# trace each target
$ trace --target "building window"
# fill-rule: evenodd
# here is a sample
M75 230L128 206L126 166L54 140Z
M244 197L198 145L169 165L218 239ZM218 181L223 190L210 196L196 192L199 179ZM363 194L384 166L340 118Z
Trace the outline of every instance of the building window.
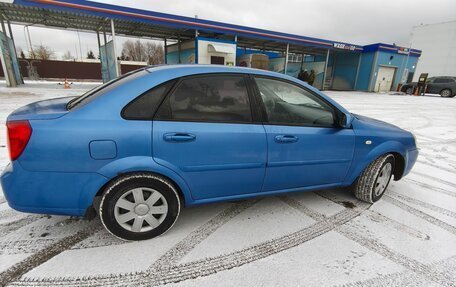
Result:
M289 54L288 57L288 62L296 63L300 63L302 60L302 55L300 54Z

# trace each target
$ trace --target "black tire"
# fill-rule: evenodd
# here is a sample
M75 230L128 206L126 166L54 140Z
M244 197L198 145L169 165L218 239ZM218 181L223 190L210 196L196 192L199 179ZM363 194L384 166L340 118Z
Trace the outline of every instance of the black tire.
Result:
M412 87L408 87L405 89L405 93L409 95L412 95L414 90L414 88Z
M148 173L131 173L119 177L109 183L104 189L99 209L99 213L103 226L113 235L124 240L144 240L153 238L164 233L172 227L176 221L179 215L181 207L181 201L177 190L173 183L161 176ZM141 215L133 214L132 210L126 212L134 215L138 218L141 217L141 229L145 226L151 230L135 232L124 227L121 224L125 226L130 223L119 223L115 216L122 216L119 211L125 212L115 204L126 195L130 196L132 191L137 189L147 191L151 190L150 198L154 194L158 194L159 198L158 201L166 206L166 214L159 215L160 221L156 220L158 225L154 227L144 220L144 216L155 216L150 210L145 211L146 213ZM139 204L136 203L136 197L130 202L135 206L134 213ZM145 201L149 198L144 197ZM133 221L138 220L134 217Z
M450 97L454 97L454 96L451 90L449 89L444 89L441 91L440 92L441 97L449 98Z
M372 203L376 202L382 197L386 190L388 186L392 176L394 169L394 156L391 154L387 154L377 159L371 163L369 165L363 172L361 176L357 180L354 186L354 193L357 198L365 202ZM379 183L378 181L382 171L387 164L391 164L390 165L391 170L384 188L380 193L376 193L376 188Z

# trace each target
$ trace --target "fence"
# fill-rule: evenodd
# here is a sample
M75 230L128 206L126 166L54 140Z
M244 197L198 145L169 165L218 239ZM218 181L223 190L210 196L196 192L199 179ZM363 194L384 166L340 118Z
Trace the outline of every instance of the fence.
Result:
M24 78L36 78L34 75L30 75L30 66L36 72L39 79L64 79L64 78L80 80L102 80L101 71L101 64L98 62L85 62L69 61L47 60L19 59L21 73ZM126 64L121 64L121 74L143 67L145 65ZM4 73L2 69L0 69L0 77L4 77Z

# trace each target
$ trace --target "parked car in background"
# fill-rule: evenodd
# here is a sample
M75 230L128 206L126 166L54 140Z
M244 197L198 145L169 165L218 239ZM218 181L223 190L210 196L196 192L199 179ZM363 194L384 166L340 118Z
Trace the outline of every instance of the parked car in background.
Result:
M140 240L155 237L170 229L184 206L327 188L350 187L358 199L371 203L381 199L393 175L396 181L409 173L418 155L415 139L411 133L390 124L349 112L323 93L299 80L282 74L254 69L213 65L175 65L141 69L107 83L77 98L52 99L27 105L13 112L7 119L8 138L11 161L1 176L1 183L6 199L12 208L25 212L82 216L98 213L106 229L114 235L123 239Z
M438 77L432 77L428 78L426 83L427 85L426 93L431 94L439 94L443 97L454 97L456 94L456 77L444 76L440 76ZM408 94L413 94L414 90L417 85L416 81L411 83L407 83L402 86L401 91Z

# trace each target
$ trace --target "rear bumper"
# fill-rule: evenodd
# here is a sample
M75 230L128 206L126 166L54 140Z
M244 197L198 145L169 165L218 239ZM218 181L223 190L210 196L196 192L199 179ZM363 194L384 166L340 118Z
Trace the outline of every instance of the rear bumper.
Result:
M407 151L406 158L405 166L403 176L405 176L410 172L414 165L417 159L418 155L419 154L418 149L412 149Z
M78 173L44 172L26 171L16 160L8 165L2 173L0 179L1 185L6 199L9 205L14 209L23 212L63 215L82 216L91 204L97 192L109 179L96 173Z

